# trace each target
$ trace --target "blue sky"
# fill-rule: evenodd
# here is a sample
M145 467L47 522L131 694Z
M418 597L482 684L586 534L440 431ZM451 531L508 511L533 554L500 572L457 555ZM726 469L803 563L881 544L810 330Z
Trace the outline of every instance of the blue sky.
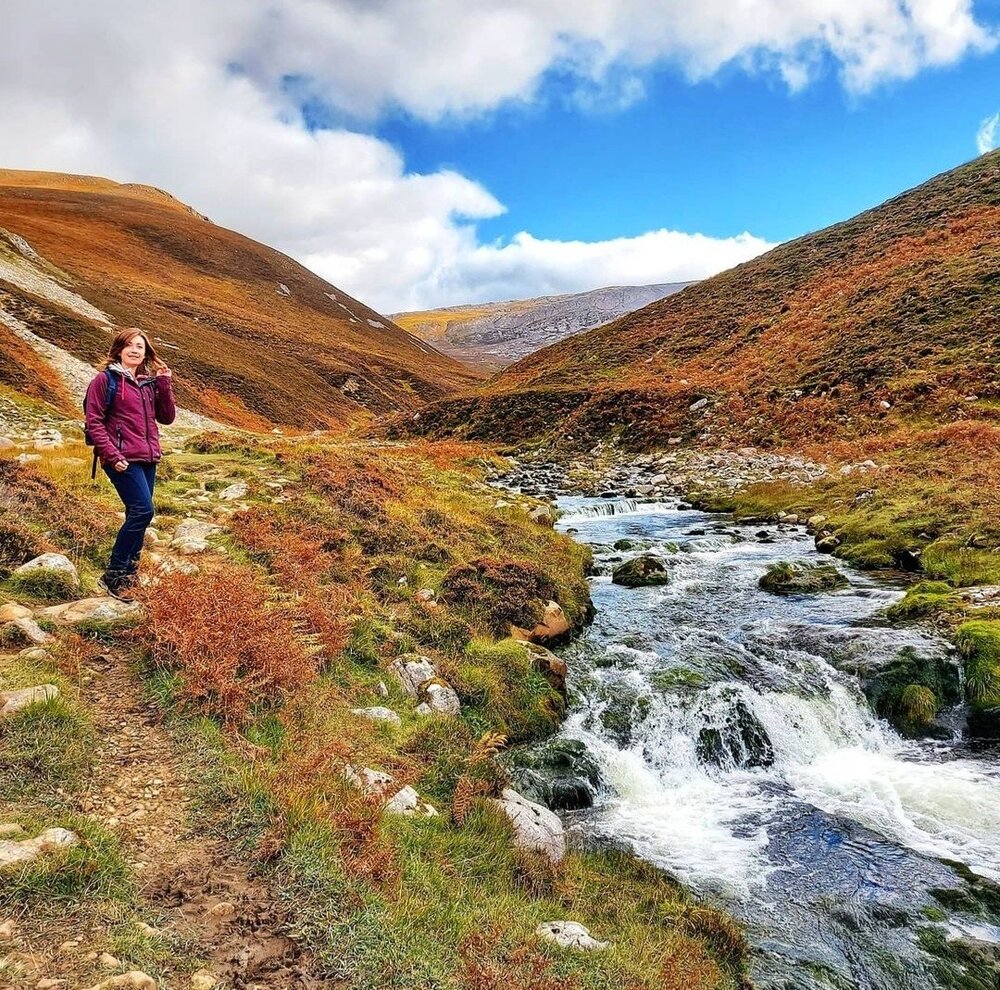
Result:
M800 92L791 93L777 80L730 72L719 78L693 84L669 67L645 75L646 96L621 111L589 112L561 96L554 84L534 106L507 108L475 120L428 123L398 113L379 123L377 133L404 151L410 169L424 173L450 167L484 184L507 208L506 214L478 223L483 239L508 238L525 229L542 238L595 240L634 236L658 226L725 237L747 230L769 241L781 241L847 218L978 154L975 137L982 121L1000 108L1000 60L994 55L976 57L859 95L847 94L833 71Z
M210 217L287 253L382 313L581 290L607 285L704 278L806 231L839 221L968 159L1000 138L1000 0L546 0L147 0L39 0L8 11L0 36L0 166L94 174L162 187Z

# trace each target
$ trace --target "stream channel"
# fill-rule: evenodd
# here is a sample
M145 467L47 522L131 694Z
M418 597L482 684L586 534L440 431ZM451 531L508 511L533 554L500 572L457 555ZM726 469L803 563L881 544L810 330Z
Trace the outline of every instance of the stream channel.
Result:
M803 527L735 524L731 517L678 508L676 500L653 503L562 496L558 529L593 547L597 573L591 580L597 619L578 639L561 651L570 669L570 712L559 738L581 741L601 774L592 807L564 815L568 828L586 841L624 843L745 923L753 950L751 977L758 988L909 990L996 987L1000 926L1000 768L997 752L963 741L964 713L959 704L939 716L936 739L906 740L871 711L856 671L876 671L903 651L949 671L957 686L958 664L948 642L915 629L889 628L879 613L903 596L904 582L859 572L837 561L851 587L815 595L777 596L759 589L758 580L770 562L819 560ZM671 578L666 586L630 589L611 583L611 567L643 551L666 558ZM634 541L626 550L613 549L620 540Z

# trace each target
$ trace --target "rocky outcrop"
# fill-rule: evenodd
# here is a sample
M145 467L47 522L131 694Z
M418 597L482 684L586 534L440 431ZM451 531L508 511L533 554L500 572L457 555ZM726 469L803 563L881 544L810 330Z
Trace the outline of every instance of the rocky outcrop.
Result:
M524 641L533 642L550 642L555 641L567 635L571 628L570 623L562 608L557 602L550 600L546 604L543 610L542 620L529 630L512 624L510 631L513 638Z
M389 669L399 682L406 694L420 702L416 709L419 714L453 716L459 714L461 707L458 695L447 681L438 676L435 665L430 658L414 654L408 654L398 658L390 665Z
M45 829L40 835L31 839L0 839L0 872L19 868L26 863L31 862L43 856L67 849L78 844L79 839L75 832L59 827Z
M0 717L13 714L33 704L37 704L58 696L59 692L57 685L49 683L37 686L4 692L0 692Z

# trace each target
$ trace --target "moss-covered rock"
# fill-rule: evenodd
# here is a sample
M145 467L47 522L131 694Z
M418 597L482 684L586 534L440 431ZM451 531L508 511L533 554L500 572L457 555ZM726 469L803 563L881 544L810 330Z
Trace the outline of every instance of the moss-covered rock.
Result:
M886 610L886 616L892 621L901 621L926 617L946 612L954 611L960 606L960 600L951 585L940 581L921 581L908 589L904 598Z
M810 594L837 589L850 585L847 579L834 565L782 562L769 565L766 573L759 579L759 587L774 594Z
M911 647L906 647L889 663L862 677L862 689L876 713L890 722L906 736L919 736L934 732L934 717L943 706L958 702L961 697L958 668L945 657L936 658L922 657Z
M632 588L650 586L663 585L669 583L669 575L664 561L658 556L651 554L642 554L613 569L612 576L613 583Z
M600 769L582 741L564 738L551 740L540 746L520 750L511 754L507 762L512 781L516 789L526 797L555 810L575 810L590 807L602 783Z

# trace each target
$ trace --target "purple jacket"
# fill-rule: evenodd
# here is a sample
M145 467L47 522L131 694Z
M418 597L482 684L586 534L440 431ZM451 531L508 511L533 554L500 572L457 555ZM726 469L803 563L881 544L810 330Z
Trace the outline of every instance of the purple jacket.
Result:
M117 390L112 401L110 414L107 410L108 383L105 372L99 373L88 386L85 403L86 426L102 464L112 464L122 458L130 462L155 462L162 458L157 421L166 425L173 422L176 412L171 378L142 376L136 381L113 366L109 370L119 378Z

